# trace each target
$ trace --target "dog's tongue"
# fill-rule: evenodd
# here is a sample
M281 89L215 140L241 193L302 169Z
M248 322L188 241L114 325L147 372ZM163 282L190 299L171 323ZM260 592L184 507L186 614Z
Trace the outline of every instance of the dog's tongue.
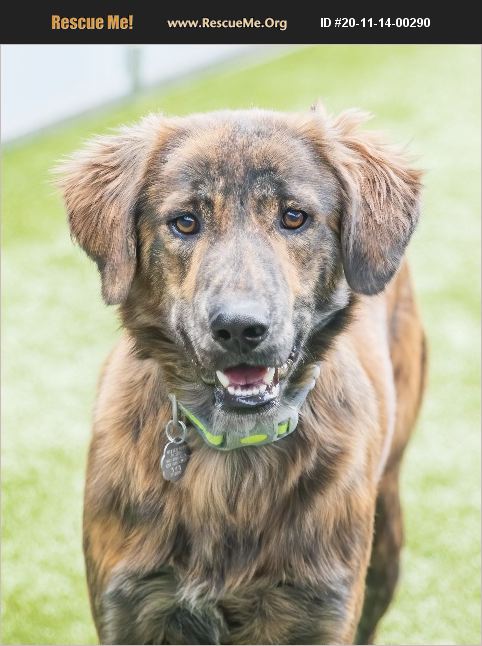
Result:
M241 365L226 369L225 368L224 373L229 379L231 384L238 385L254 384L261 381L267 372L267 368L262 366L254 366Z

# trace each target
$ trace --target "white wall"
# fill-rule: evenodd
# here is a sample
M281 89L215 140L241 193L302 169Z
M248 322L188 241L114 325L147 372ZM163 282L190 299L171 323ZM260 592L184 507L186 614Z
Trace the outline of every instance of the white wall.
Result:
M1 131L3 140L9 140L24 135L128 94L131 88L128 57L132 55L132 47L121 45L4 45L1 49ZM139 64L138 74L141 86L166 81L237 55L254 48L248 45L142 45L137 48Z

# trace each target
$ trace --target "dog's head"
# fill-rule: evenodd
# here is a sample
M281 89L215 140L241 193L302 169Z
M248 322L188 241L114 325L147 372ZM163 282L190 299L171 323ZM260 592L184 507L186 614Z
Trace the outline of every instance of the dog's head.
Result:
M302 378L304 362L318 359L313 354L316 343L356 293L372 295L381 291L396 271L418 218L419 173L372 135L359 133L360 114L348 112L333 120L318 109L306 114L284 114L260 111L224 112L180 118L151 117L114 135L98 138L63 166L63 185L72 235L97 264L101 275L103 297L108 304L120 304L124 323L133 336L140 354L160 361L170 388L206 407L216 402L218 424L230 424L252 414L264 419L274 415L296 381Z

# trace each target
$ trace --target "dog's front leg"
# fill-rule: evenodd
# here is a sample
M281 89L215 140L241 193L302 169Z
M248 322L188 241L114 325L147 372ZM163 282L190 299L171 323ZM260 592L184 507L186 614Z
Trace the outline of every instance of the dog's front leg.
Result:
M219 644L225 629L222 615L213 604L209 606L192 608L181 602L176 594L177 583L171 568L166 568L144 576L118 573L111 581L102 597L101 606L101 615L99 623L99 635L102 643L109 644Z

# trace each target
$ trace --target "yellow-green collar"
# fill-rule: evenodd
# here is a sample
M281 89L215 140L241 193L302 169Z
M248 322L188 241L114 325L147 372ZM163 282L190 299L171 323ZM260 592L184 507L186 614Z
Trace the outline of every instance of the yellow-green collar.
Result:
M218 450L231 450L248 446L258 446L272 443L285 437L295 430L297 423L297 415L278 423L273 423L272 428L264 429L263 427L262 432L256 428L253 433L245 436L239 436L234 433L218 435L212 433L207 429L205 424L182 404L178 404L184 414L208 445Z

